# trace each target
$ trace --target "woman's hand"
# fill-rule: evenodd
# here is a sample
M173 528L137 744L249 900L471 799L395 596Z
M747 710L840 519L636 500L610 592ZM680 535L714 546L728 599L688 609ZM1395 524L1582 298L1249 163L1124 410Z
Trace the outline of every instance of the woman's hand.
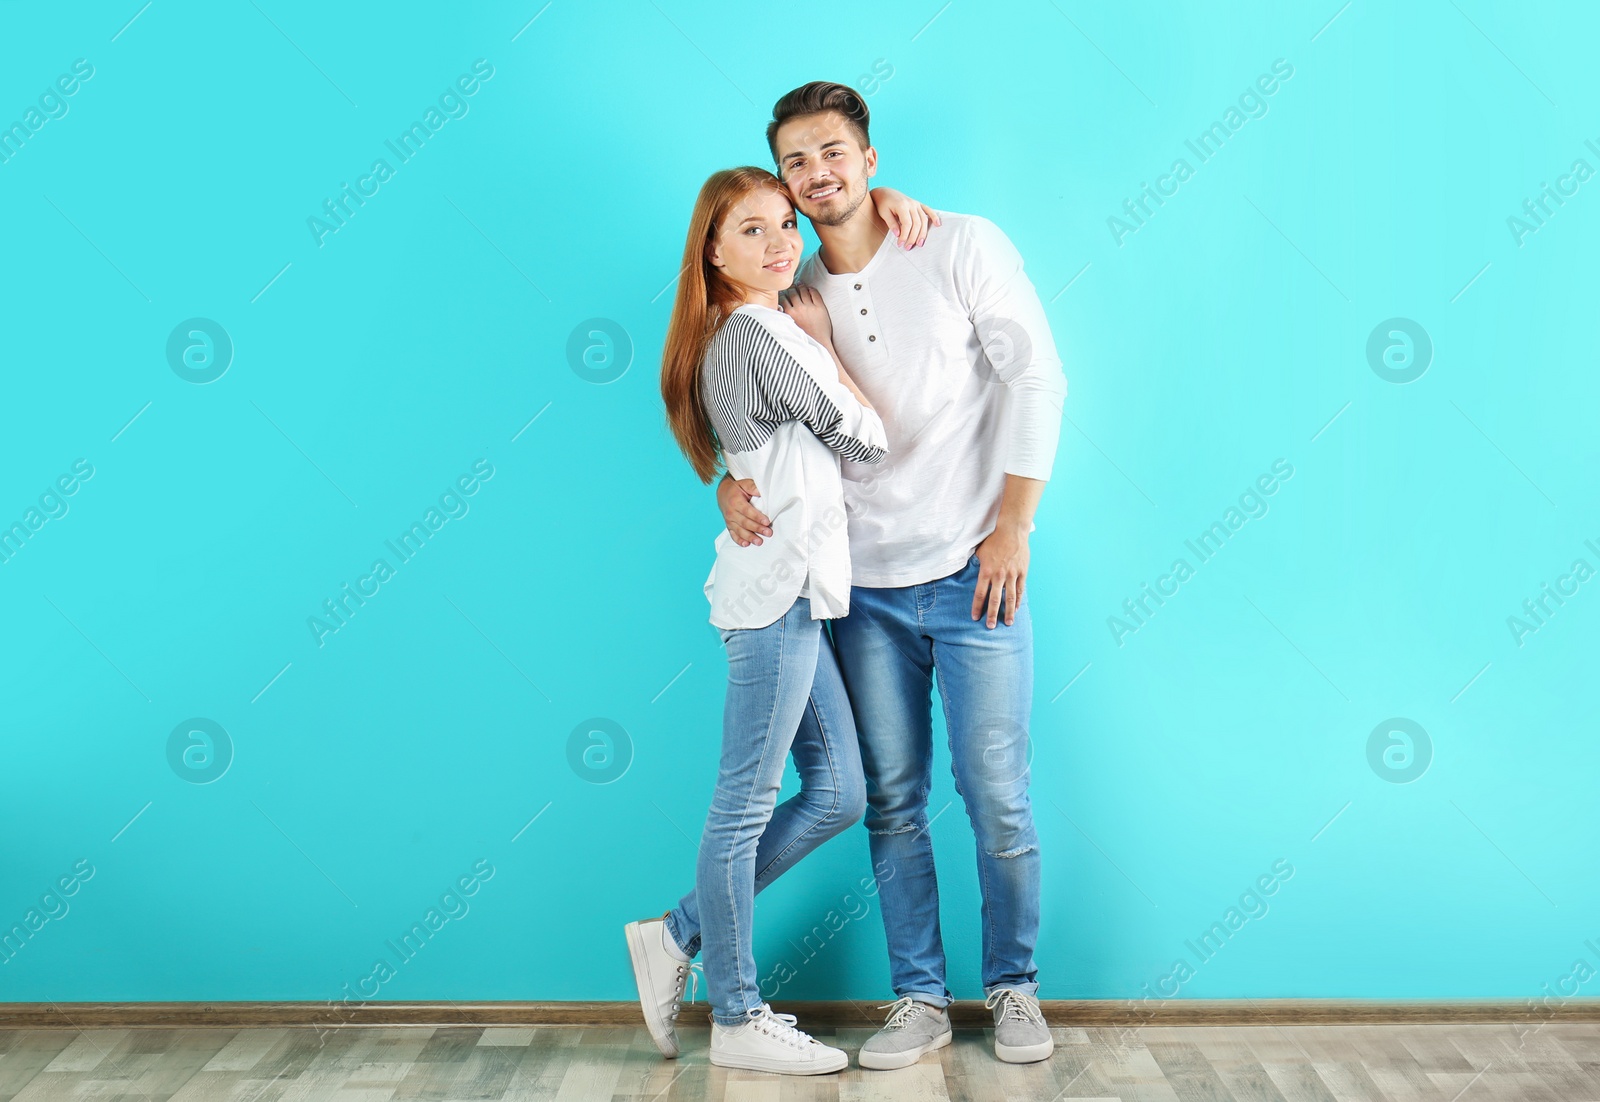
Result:
M793 319L804 332L826 347L832 348L832 328L831 319L821 295L816 289L808 285L800 285L791 289L780 301L780 308Z
M871 189L869 193L877 213L888 223L891 232L902 246L908 250L924 243L930 223L935 226L942 225L938 213L931 208L893 189L880 187Z

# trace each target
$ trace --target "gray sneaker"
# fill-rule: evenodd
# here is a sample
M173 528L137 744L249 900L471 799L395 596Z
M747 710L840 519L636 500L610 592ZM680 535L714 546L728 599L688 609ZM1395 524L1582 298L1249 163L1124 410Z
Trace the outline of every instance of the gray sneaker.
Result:
M1007 988L995 989L986 999L985 1005L995 1012L995 1052L999 1060L1010 1063L1030 1063L1046 1059L1053 1054L1053 1039L1036 998L1023 992Z
M878 1008L890 1010L886 1024L863 1045L858 1055L859 1066L866 1069L885 1070L904 1068L917 1062L924 1054L949 1045L953 1038L949 1017L946 1011L908 997L903 997L891 1004L884 1004Z

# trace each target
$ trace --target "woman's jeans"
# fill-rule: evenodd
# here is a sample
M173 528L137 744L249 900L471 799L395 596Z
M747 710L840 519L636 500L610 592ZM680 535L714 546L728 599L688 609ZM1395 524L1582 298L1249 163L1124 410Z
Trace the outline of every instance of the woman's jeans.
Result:
M827 839L861 819L865 808L865 790L854 722L833 649L822 620L812 620L809 599L801 597L777 622L760 629L720 629L729 662L720 768L699 851L695 886L665 918L671 937L692 957L701 947L713 1020L726 1026L738 1025L762 1005L752 944L753 896ZM799 792L779 805L777 800L786 760L792 752L801 785Z
M900 588L852 587L850 615L833 622L833 635L861 739L861 754L871 790L866 818L890 958L892 991L943 1007L949 1000L928 809L933 763L931 693L936 678L949 741L955 784L974 829L982 904L982 981L986 995L999 987L1035 994L1038 984L1033 954L1040 925L1040 856L1029 796L1028 732L1033 672L1031 616L1025 592L1009 627L1002 617L993 630L970 616L980 565L974 554L963 569L942 579Z

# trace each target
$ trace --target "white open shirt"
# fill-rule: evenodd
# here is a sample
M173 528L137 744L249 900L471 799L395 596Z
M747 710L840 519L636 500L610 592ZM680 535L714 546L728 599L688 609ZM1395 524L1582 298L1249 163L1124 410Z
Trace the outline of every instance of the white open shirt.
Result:
M728 470L734 479L754 479L759 496L754 503L768 516L773 534L757 546L739 547L725 529L714 540L716 559L704 585L714 626L733 629L766 627L782 617L802 594L810 597L811 619L835 618L848 614L851 574L848 523L841 478L841 456L859 464L879 463L888 449L883 422L841 383L831 354L780 310L747 303L731 313L710 342L702 368L702 394Z

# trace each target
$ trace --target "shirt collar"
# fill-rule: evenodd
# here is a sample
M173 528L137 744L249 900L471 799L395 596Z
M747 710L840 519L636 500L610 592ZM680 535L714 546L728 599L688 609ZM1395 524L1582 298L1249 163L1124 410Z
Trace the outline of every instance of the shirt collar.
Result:
M872 275L883 261L884 256L895 248L895 239L892 232L886 232L878 248L866 264L859 271L836 274L829 271L826 264L821 260L821 248L812 256L814 274L817 279L828 281L859 281Z

